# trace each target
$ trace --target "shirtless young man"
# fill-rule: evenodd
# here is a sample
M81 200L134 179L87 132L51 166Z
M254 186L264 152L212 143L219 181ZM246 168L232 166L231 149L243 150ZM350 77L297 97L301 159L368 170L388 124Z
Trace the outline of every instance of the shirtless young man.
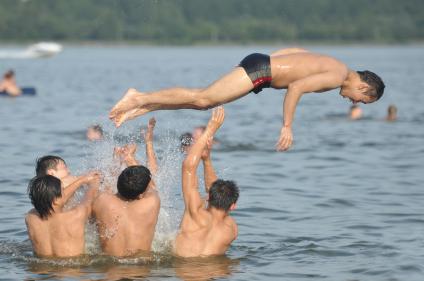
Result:
M2 92L4 91L11 96L17 96L21 95L22 91L21 90L16 84L15 78L15 74L13 70L9 70L4 74L3 79L0 83L0 92Z
M100 175L96 172L92 172L88 174L80 177L65 189L62 182L54 176L48 175L33 178L28 187L28 193L34 208L28 212L25 219L29 237L32 243L34 252L37 256L44 257L69 257L78 256L84 253L85 241L84 237L85 225L91 213L91 204L97 192ZM88 190L82 202L78 205L70 210L64 211L63 207L79 187L84 184L89 184L98 186Z
M204 132L190 149L186 158L183 163L182 172L182 186L185 208L179 231L174 244L174 252L177 256L186 257L190 257L220 255L224 254L230 245L236 238L238 234L237 226L233 218L229 217L229 212L235 209L235 205L239 195L239 191L234 182L217 179L210 157L210 150L206 147L211 145L213 136L222 124L224 120L224 110L221 106L214 110L207 126ZM208 195L208 202L207 207L202 199L198 189L197 169L200 162L202 158L204 166L205 182L206 191Z
M118 127L125 121L155 110L178 109L206 109L230 102L246 95L251 91L258 93L264 88L287 89L283 106L283 124L276 147L280 151L287 150L293 143L292 126L296 106L300 98L304 93L329 91L340 87L340 95L345 98L349 98L352 102L372 103L382 96L385 86L380 77L369 71L353 71L340 61L328 56L312 53L302 49L291 48L277 51L270 56L263 54L256 53L246 56L235 69L206 88L200 89L173 88L160 91L142 94L134 89L129 89L124 96L112 109L109 116Z
M117 184L118 193L115 194L110 191L103 192L95 201L93 205L93 212L97 222L100 239L103 252L109 255L121 257L135 255L143 251L150 251L158 218L160 207L160 199L153 182L151 172L154 176L157 170L156 158L153 147L153 130L155 125L155 121L152 117L149 121L148 127L145 137L147 160L147 168L139 164L135 158L136 146L131 144L119 149L116 152L128 166L119 176Z
M65 188L77 179L78 177L71 174L67 165L65 161L61 157L52 155L47 155L37 159L36 167L36 176L39 177L47 175L51 175L56 177L61 180Z

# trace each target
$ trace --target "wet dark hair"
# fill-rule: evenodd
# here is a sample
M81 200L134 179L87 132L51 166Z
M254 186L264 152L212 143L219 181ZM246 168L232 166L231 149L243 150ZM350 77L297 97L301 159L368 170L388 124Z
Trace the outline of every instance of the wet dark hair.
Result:
M209 190L209 199L208 201L210 206L227 211L230 209L231 205L237 202L239 195L239 190L235 183L236 182L219 179L212 184Z
M366 94L367 95L375 98L375 101L379 100L383 94L384 93L385 85L381 78L376 74L370 71L366 70L362 71L357 71L360 77L361 81L367 83L370 87L374 89L374 91L371 91Z
M9 79L15 76L15 74L13 70L9 70L4 74L4 78L7 79Z
M60 157L51 155L47 155L37 159L36 168L36 176L40 177L46 175L48 170L51 169L56 169L57 164L60 162L67 163Z
M53 176L47 175L39 177L35 177L29 182L28 189L28 194L32 204L39 214L42 219L46 219L53 211L53 202L56 198L60 198L62 196L61 191L61 181L57 178Z
M184 151L185 148L191 146L193 143L193 135L191 133L187 132L180 136L180 147L181 151Z
M118 192L121 196L128 200L132 200L136 199L140 194L144 193L148 186L151 180L151 174L149 169L141 165L133 166L128 167L122 171L118 178L117 186Z

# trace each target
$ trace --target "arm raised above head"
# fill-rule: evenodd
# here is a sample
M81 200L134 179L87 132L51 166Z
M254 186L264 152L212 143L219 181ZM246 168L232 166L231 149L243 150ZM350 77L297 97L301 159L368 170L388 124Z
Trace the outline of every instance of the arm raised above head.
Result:
M203 162L204 174L205 191L208 193L211 186L217 179L217 176L212 163L211 156L211 152L213 140L208 140L208 142L203 151L201 157Z
M97 173L92 179L90 182L90 187L87 191L83 199L79 205L75 208L79 208L83 213L85 215L83 216L87 218L91 215L92 211L92 206L93 202L96 197L97 196L100 185L100 174Z
M182 185L185 207L193 217L194 217L203 205L203 203L198 188L198 180L196 172L201 159L202 153L209 140L211 141L216 132L223 123L225 115L224 108L221 106L214 109L211 117L206 128L203 133L192 146L186 158L183 163L182 172Z
M155 118L151 118L149 121L148 125L147 130L144 134L145 143L146 147L147 165L147 166L153 175L156 175L158 168L157 161L153 145L153 133L156 122Z

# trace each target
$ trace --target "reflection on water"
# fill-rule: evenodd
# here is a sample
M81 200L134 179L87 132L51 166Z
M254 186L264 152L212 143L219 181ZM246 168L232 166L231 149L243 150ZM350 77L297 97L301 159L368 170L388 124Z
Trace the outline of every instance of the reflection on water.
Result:
M230 248L226 257L187 260L174 258L170 253L170 244L178 228L183 209L180 181L182 155L178 151L178 135L208 121L209 112L189 110L156 112L130 122L117 130L107 118L107 112L129 86L145 91L178 85L197 87L208 84L238 63L244 54L256 51L267 52L278 48L261 46L227 47L68 47L65 52L49 60L20 61L4 60L0 68L15 68L19 83L38 88L36 97L0 98L0 261L0 276L6 280L114 280L137 279L209 280L214 279L249 280L422 280L424 254L423 249L424 183L424 129L424 95L420 94L424 86L423 46L363 47L311 47L312 50L338 57L354 69L371 69L383 77L387 86L385 95L378 103L362 106L365 118L353 122L346 118L350 105L335 93L305 95L297 108L294 130L295 143L293 149L285 153L275 153L274 148L280 127L282 96L279 91L265 90L257 95L249 95L226 106L226 120L218 136L220 142L212 156L219 176L237 182L242 192L234 216L239 225L239 237ZM31 207L25 191L28 181L34 174L35 159L46 154L58 154L66 160L72 172L78 174L92 168L110 169L113 145L134 141L139 143L138 158L145 162L144 147L138 133L152 115L157 119L155 145L161 168L156 178L162 200L162 207L153 246L154 254L150 260L144 257L117 259L100 255L95 224L89 224L86 233L88 255L78 259L54 260L39 259L33 256L24 222L24 214ZM85 140L85 128L94 123L101 124L107 136L105 142L90 143ZM400 119L394 123L383 122L389 104L396 104ZM105 180L114 187L116 178L110 177Z
M72 259L54 260L45 260L29 261L26 265L26 270L32 274L27 276L27 280L44 280L49 279L53 280L74 278L76 280L92 280L101 274L101 280L123 280L142 279L152 277L170 277L175 275L182 280L193 281L209 280L230 277L232 272L236 272L240 261L236 259L231 259L225 256L215 257L186 259L174 257L167 255L160 256L158 255L151 259L138 258L120 259L103 256L90 257L88 256ZM160 273L157 268L161 268Z

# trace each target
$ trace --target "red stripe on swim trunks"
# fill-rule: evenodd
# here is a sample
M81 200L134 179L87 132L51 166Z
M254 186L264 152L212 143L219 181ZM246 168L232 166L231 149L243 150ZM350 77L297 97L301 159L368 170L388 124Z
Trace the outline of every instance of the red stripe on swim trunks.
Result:
M273 77L268 76L270 77L262 77L257 79L253 81L253 84L255 88L265 83L270 82L271 82L272 78Z

